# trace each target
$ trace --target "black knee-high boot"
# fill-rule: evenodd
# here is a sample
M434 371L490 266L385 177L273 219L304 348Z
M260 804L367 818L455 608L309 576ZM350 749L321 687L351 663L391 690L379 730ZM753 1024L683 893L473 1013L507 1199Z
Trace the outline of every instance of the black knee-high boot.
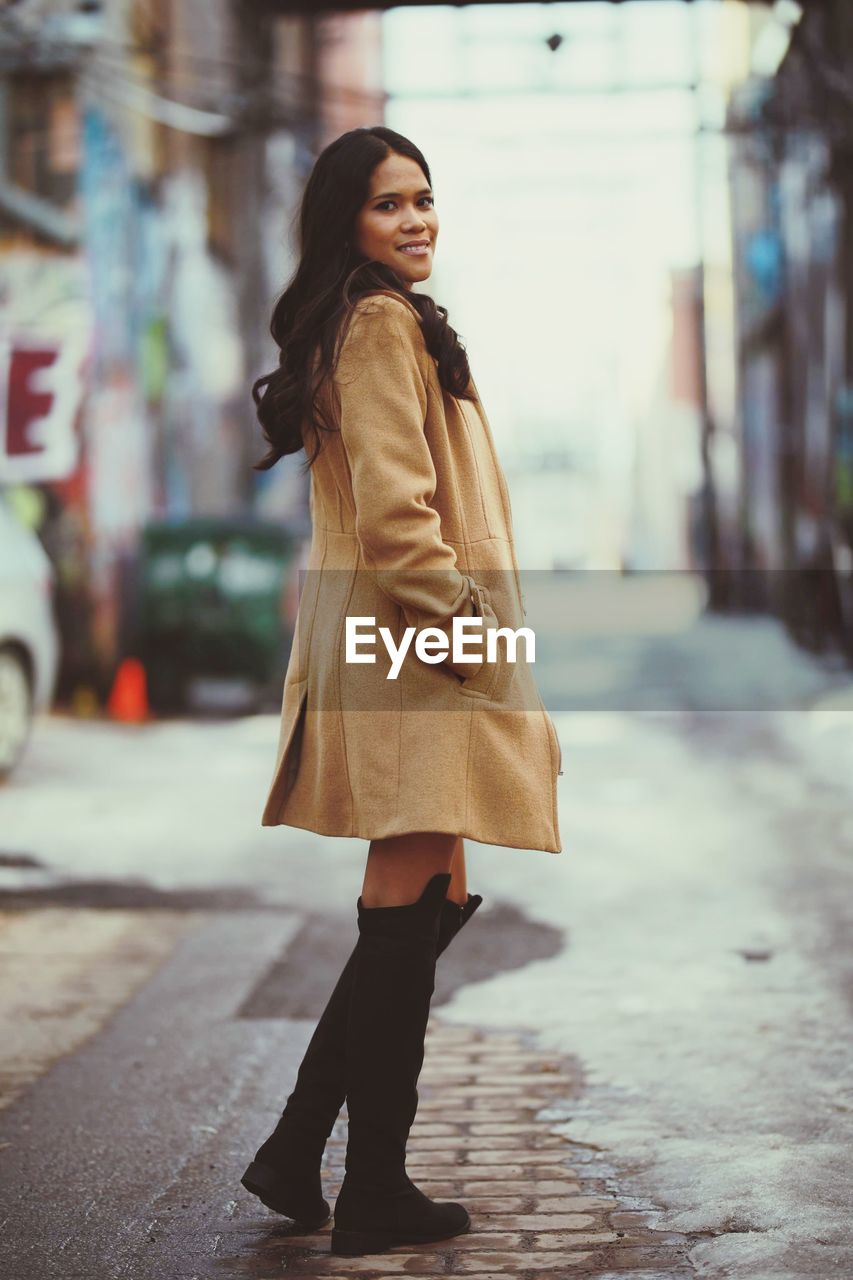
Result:
M417 1081L423 1061L425 1036L434 981L440 914L451 876L433 875L417 902L399 907L366 908L358 901L359 938L351 987L346 1050L347 1096L349 1127L345 1177L336 1203L332 1253L352 1255L379 1252L396 1244L429 1242L455 1236L467 1230L471 1219L462 1204L433 1202L409 1180L405 1165L407 1139L418 1107Z
M298 1072L297 1080L274 1131L259 1148L240 1181L268 1207L312 1229L328 1221L329 1207L323 1196L320 1171L323 1151L346 1096L345 1057L347 1018L356 951L348 959L310 1041ZM481 895L469 895L464 905L445 899L441 910L437 954L441 954L482 903Z

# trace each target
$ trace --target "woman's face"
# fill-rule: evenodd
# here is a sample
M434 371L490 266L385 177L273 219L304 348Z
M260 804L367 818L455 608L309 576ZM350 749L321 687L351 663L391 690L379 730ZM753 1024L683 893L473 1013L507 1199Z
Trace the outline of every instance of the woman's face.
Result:
M420 166L412 159L392 153L376 166L371 176L368 198L356 218L355 232L356 248L368 258L392 266L410 288L413 282L426 280L431 274L433 257L438 231L438 219L430 187Z

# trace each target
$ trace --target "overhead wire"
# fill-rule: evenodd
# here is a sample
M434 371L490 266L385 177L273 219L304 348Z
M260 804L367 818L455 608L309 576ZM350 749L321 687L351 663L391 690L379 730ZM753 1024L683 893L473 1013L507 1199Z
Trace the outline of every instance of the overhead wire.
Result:
M206 115L224 117L232 110L236 118L220 122L220 131L243 129L250 106L274 106L270 125L296 123L309 119L318 94L324 102L383 106L390 101L450 101L495 98L548 96L563 99L671 92L694 93L696 86L688 79L660 84L611 84L599 86L515 86L393 93L382 88L370 89L328 81L306 72L278 70L261 89L228 84L225 103L206 98L203 80L186 69L186 63L227 71L259 68L264 60L201 54L182 47L179 59L185 66L158 70L153 75L133 63L137 58L149 56L130 43L106 39L97 43L80 61L85 83L95 92L102 90L117 104L144 114L144 95L154 95L161 99L159 115L186 113L188 124L195 114ZM764 122L740 120L717 125L701 122L700 132L719 134L762 133ZM621 141L622 134L584 130L583 135L566 135L567 140ZM643 132L642 137L681 137L681 130L656 129ZM193 95L194 101L182 101L169 96L176 93ZM56 137L54 126L45 125L42 133ZM796 122L781 125L781 130L796 129Z

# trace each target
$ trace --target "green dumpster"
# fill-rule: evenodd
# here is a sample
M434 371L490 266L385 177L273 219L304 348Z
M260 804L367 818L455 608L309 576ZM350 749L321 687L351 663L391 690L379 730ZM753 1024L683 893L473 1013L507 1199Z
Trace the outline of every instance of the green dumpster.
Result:
M150 521L143 530L140 570L139 649L148 677L149 700L156 711L185 710L200 683L230 685L245 690L247 701L256 706L278 703L293 635L284 608L285 593L298 542L275 523L225 518L197 518L180 522Z

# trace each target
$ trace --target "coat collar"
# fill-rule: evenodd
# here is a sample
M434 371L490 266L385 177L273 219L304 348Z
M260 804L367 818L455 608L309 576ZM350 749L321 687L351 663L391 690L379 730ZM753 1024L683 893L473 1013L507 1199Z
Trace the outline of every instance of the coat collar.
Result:
M404 303L413 313L419 323L421 319L420 314L411 302L402 294L392 290L379 289L369 291L360 297L368 297L380 295L386 295Z

